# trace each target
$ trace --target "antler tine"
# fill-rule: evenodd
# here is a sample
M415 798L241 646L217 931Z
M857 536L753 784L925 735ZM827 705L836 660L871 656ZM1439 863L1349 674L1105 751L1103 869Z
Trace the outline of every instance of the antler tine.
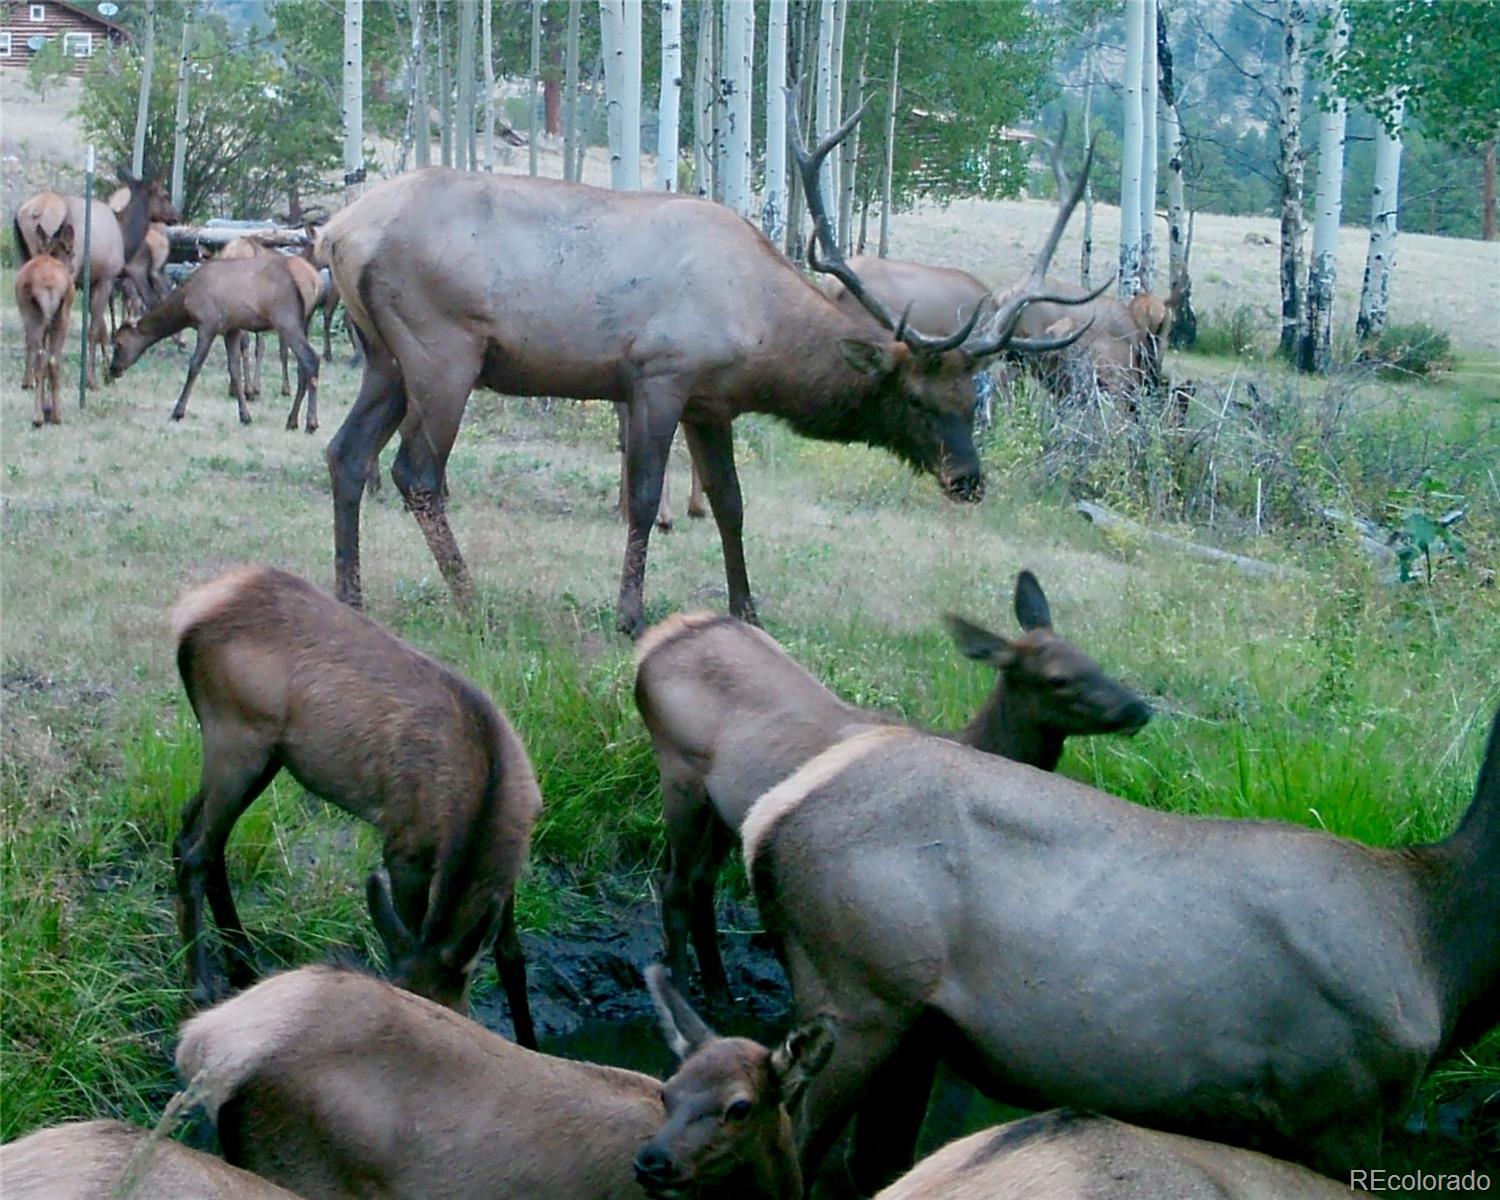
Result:
M1070 190L1063 159L1063 151L1066 141L1068 126L1068 114L1065 109L1062 114L1059 128L1056 138L1049 145L1049 157L1051 170L1057 185L1060 198Z
M1088 304L1100 297L1114 285L1116 276L1112 274L1105 282L1091 292L1080 297L1070 296L1033 289L1035 284L1030 281L997 311L989 327L987 340L964 348L971 357L988 357L1008 348L1020 352L1040 352L1064 348L1081 338L1093 322L1093 317L1082 328L1054 343L1049 339L1015 339L1014 332L1024 310L1033 303L1052 303L1074 307Z
M1093 159L1095 146L1092 140L1087 149L1082 171L1064 201L1060 202L1059 209L1048 237L1032 268L1031 278L1039 280L1044 276L1065 229L1085 190Z

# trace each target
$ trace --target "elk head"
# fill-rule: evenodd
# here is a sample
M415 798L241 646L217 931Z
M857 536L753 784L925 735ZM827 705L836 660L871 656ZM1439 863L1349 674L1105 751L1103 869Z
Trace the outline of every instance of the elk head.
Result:
M888 340L843 339L840 347L846 361L856 370L879 381L880 421L868 431L868 439L900 455L916 468L932 472L949 498L977 502L985 493L982 469L972 436L975 401L973 374L989 359L1007 350L1034 353L1063 348L1084 334L1088 324L1059 338L1027 339L1014 337L1016 325L1026 305L1043 300L1066 304L1085 304L1104 292L1110 281L1089 296L1076 298L1047 294L1041 281L1071 213L1081 197L1093 148L1078 184L1061 208L1027 283L998 306L981 302L957 330L938 337L910 328L905 312L899 319L869 291L844 258L827 209L819 177L822 161L853 129L865 112L866 103L809 153L802 141L795 89L786 88L788 131L816 234L808 249L809 266L836 278L892 337ZM985 328L976 329L983 316Z
M646 978L664 1036L681 1065L663 1086L664 1124L634 1157L636 1179L649 1196L661 1200L691 1195L719 1186L729 1195L733 1181L744 1181L732 1194L779 1196L800 1195L800 1177L788 1111L832 1054L834 1037L831 1019L820 1018L794 1029L776 1051L744 1038L720 1038L709 1029L672 985L669 970L657 963L647 969Z
M111 380L117 379L138 360L142 353L153 344L153 340L140 331L137 323L133 321L122 325L117 329L113 342L112 354L107 374Z
M1018 574L1014 597L1015 612L1023 634L1010 640L951 614L944 618L952 638L966 657L991 665L1001 673L1006 705L1020 723L1064 736L1103 733L1136 733L1148 723L1152 711L1140 696L1105 673L1097 662L1053 630L1049 604L1041 585L1029 570Z
M367 899L372 918L386 948L391 980L398 986L467 1016L467 991L477 960L493 940L503 908L499 896L491 899L477 918L457 924L465 931L451 943L431 943L414 934L395 909L388 873L376 869L367 879Z
M37 252L56 258L65 263L72 263L76 242L75 230L71 222L64 222L53 236L49 238L43 235Z

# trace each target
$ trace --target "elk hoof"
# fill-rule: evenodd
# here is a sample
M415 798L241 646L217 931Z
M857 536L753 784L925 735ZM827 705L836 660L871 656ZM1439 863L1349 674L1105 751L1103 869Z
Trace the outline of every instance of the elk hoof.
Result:
M701 505L695 506L690 504L687 511L689 517L696 520L701 520L706 518L709 514L707 509Z
M185 413L174 408L169 415L169 419L175 422L179 422L184 419Z
M43 424L43 419L33 418L32 422L33 428L41 428Z
M673 527L673 521L669 518L658 518L655 523L657 528L664 532L670 532Z
M252 417L247 413L240 415L239 420L242 425L248 425L252 423Z
M296 431L297 427L297 421L294 416L288 418L285 427L286 431Z
M318 430L319 426L318 422L311 422L305 425L305 432L310 435L314 433Z
M227 981L221 977L217 976L201 981L194 986L190 994L191 1005L198 1009L208 1008L228 998L230 991Z

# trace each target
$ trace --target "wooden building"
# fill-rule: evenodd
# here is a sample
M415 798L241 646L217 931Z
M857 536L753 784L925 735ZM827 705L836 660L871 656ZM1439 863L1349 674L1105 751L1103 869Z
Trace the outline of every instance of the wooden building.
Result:
M26 69L45 41L61 40L64 54L73 61L73 74L81 74L92 58L112 43L118 45L130 40L127 30L88 7L59 0L0 0L0 69Z

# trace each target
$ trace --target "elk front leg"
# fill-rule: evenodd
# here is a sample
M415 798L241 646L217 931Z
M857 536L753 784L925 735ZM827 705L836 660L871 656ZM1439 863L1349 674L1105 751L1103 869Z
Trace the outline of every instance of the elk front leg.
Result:
M91 296L90 328L87 388L98 388L96 360L101 359L107 361L110 351L110 340L107 329L109 295L113 285L107 282Z
M298 366L298 383L297 394L288 416L286 429L296 430L299 410L305 395L307 403L306 432L310 434L316 431L319 425L317 410L317 390L320 365L316 354L300 326L293 326L282 333L280 339L282 346L284 367L288 344L296 358Z
M713 896L723 852L716 835L718 823L700 774L674 755L662 761L661 786L668 850L667 871L662 883L661 911L665 959L679 987L686 988L689 977L688 945L690 937L696 950L705 996L714 1004L728 1004L727 984L718 952Z
M703 482L720 535L728 585L730 614L751 624L759 624L748 581L743 548L743 502L735 465L731 425L727 422L686 425L688 442L694 463Z
M620 476L618 506L621 519L628 521L629 508L628 461L626 450L628 443L629 407L625 402L615 402L617 420L617 446L620 452ZM656 518L657 527L668 532L674 523L670 507L670 469L663 476L661 496Z
M516 1040L519 1045L534 1050L539 1047L529 1005L525 959L516 924L515 897L513 892L504 905L498 933L494 945L494 952L498 974L506 994Z
M919 1029L912 1032L894 1054L878 1070L867 1091L870 1098L856 1114L846 1162L849 1174L861 1195L873 1195L911 1167L936 1074L937 1056L930 1040Z
M170 414L172 420L181 422L187 410L187 403L196 379L203 366L212 343L218 335L218 331L210 328L200 328L197 332L197 341L188 365L186 379L179 398Z
M639 385L629 402L627 457L629 500L627 540L618 603L617 629L635 639L644 627L643 585L650 531L659 510L663 481L672 440L682 408L681 400L661 386Z
M387 349L372 344L365 356L361 388L352 409L329 444L326 453L333 491L336 588L337 599L359 609L362 604L359 535L360 505L368 476L377 469L379 453L400 425L407 409L407 397L399 366Z

